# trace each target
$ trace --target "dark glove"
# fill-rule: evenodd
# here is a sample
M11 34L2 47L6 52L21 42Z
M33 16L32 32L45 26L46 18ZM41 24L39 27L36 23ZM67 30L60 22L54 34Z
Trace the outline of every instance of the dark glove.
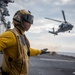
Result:
M46 49L41 49L41 54L51 53L48 51L47 52L48 48L44 48Z

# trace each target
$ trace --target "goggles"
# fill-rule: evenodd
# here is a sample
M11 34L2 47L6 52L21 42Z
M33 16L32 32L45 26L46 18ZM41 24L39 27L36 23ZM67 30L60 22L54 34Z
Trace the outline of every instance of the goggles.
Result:
M29 14L23 14L22 17L23 21L26 21L32 24L33 24L33 22L34 16Z

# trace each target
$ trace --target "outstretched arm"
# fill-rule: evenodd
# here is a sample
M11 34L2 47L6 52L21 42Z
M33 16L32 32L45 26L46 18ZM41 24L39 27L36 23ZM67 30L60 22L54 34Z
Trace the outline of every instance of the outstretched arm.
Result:
M30 48L30 56L35 56L41 54L41 50L32 48Z

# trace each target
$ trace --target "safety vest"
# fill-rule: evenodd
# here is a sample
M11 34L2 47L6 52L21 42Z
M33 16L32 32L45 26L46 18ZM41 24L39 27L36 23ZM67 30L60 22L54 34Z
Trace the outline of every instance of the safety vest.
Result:
M5 51L7 50L3 50L3 60L2 67L2 71L4 71L10 74L7 75L28 75L29 65L29 58L28 54L29 56L29 51L30 45L28 40L25 35L23 35L18 32L17 31L15 28L13 29L8 30L11 31L12 31L14 35L17 40L18 46L18 58L17 59L13 59L10 57L9 56L7 52Z

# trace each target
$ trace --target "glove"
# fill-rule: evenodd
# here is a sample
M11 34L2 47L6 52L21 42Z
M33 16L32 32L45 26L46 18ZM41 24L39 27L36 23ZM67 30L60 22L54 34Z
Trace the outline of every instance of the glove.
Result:
M41 49L41 54L51 53L48 51L47 52L48 48L43 48L45 49Z

